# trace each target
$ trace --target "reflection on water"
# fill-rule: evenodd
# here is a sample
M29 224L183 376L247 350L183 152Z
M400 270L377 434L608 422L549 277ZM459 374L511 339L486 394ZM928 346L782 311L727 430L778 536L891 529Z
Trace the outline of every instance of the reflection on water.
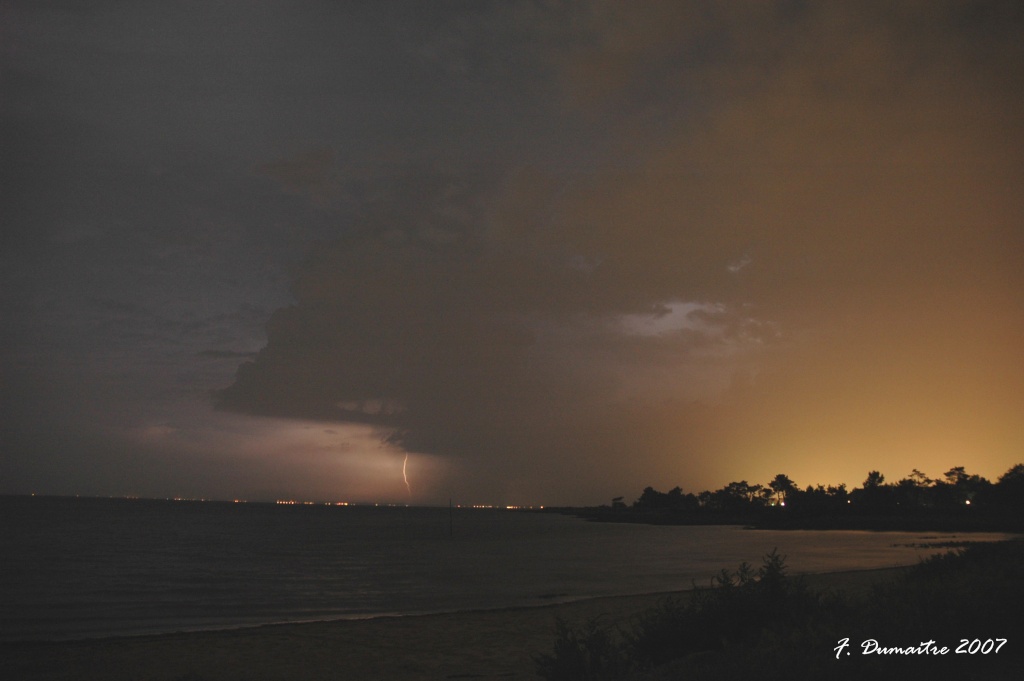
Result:
M530 605L594 596L675 590L707 582L721 567L735 568L742 560L757 565L763 555L777 547L793 573L851 570L905 565L946 549L928 544L1004 538L1001 534L956 535L932 533L836 531L757 531L728 526L656 526L591 523L567 516L498 510L415 508L339 507L92 499L0 498L4 521L0 533L0 547L6 559L0 563L0 639L59 638L173 630L286 621Z

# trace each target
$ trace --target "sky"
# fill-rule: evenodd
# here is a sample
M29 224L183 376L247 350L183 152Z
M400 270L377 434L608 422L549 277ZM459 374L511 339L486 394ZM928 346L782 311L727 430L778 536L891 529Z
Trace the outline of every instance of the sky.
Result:
M871 469L897 481L916 468L936 478L955 465L994 480L1024 456L1024 7L1014 1L436 2L5 0L0 3L0 493L311 500L427 504L593 504L638 497L645 486L697 492L740 480L765 484L780 471L799 484L861 484Z

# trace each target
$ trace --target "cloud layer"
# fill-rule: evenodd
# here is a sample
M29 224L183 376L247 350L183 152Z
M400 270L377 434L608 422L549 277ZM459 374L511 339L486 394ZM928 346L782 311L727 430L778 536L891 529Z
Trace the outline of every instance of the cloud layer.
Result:
M897 478L918 467L934 477L955 464L994 478L1019 460L1024 443L1018 424L1024 405L1024 242L1024 13L1016 2L564 2L432 3L226 2L185 7L140 0L132 3L5 3L0 71L4 231L0 253L1 491L271 497L279 494L409 501L400 473L407 452L415 502L593 503L655 487L716 488L736 478L764 482L783 471L799 483L859 483L871 468Z
M362 209L343 237L317 245L293 283L295 305L277 312L268 327L268 345L220 396L222 406L255 413L378 424L411 451L460 456L511 478L541 471L553 478L584 469L596 476L748 477L792 466L802 475L857 475L850 467L878 467L885 459L919 467L957 457L999 460L1021 444L1003 419L1021 405L1024 383L1016 349L1021 338L1022 93L1021 15L1010 4L914 3L840 6L652 4L643 10L596 3L564 20L525 27L559 34L533 56L546 80L515 100L544 141L568 129L557 151L482 148L446 165L383 171L376 191L357 195L358 179L340 178L339 187ZM658 332L631 332L628 320L655 320L688 303L690 315ZM507 121L470 116L464 124L500 136Z

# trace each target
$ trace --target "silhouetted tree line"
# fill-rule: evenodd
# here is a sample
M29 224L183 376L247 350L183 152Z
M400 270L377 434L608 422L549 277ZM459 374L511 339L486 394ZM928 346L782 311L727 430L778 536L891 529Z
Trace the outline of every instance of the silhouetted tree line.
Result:
M869 518L876 525L885 525L887 520L899 520L903 526L913 526L915 521L948 520L958 527L978 523L995 528L1018 528L1024 521L1024 464L1016 464L994 483L978 475L968 473L963 466L954 467L935 479L916 469L899 481L890 484L879 471L870 471L861 487L848 490L845 484L808 486L802 489L786 475L780 473L765 485L749 483L745 480L729 483L719 490L687 494L678 486L665 493L648 486L630 507L619 497L589 515L596 519L675 523L723 523L742 522L768 526L809 525L854 526Z

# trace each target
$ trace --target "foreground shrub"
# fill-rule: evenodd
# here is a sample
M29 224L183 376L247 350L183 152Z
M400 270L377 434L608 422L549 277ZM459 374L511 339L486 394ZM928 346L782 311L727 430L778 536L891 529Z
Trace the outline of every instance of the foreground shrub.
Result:
M724 570L715 577L710 588L694 588L686 598L666 598L654 609L642 615L631 632L613 632L602 629L593 620L579 633L558 622L553 654L539 656L537 660L539 676L553 681L618 679L650 669L687 655L724 649L728 646L755 641L759 631L772 621L789 621L799 617L799 611L808 607L814 597L804 589L802 581L785 579L785 559L774 551L764 557L762 567L756 573L745 562L734 572Z
M556 637L553 654L538 656L537 661L539 675L546 679L557 679L563 681L611 681L622 678L628 671L630 665L611 633L599 626L597 620L592 619L578 632L570 628L561 620L556 621Z
M538 674L549 681L625 679L643 680L756 678L760 681L775 679L902 679L924 675L933 679L1016 679L1024 665L1024 541L974 544L956 552L930 558L892 582L877 586L867 595L854 599L840 592L812 593L801 580L786 577L784 559L773 550L756 573L745 563L734 572L722 570L710 588L696 589L685 597L664 599L657 607L641 615L629 631L603 629L593 620L579 633L559 623L554 651L537 658ZM864 654L860 644L872 638L884 646L910 648L931 640L951 650L946 656ZM1008 639L999 654L957 654L952 651L964 640ZM849 649L835 650L844 639Z

